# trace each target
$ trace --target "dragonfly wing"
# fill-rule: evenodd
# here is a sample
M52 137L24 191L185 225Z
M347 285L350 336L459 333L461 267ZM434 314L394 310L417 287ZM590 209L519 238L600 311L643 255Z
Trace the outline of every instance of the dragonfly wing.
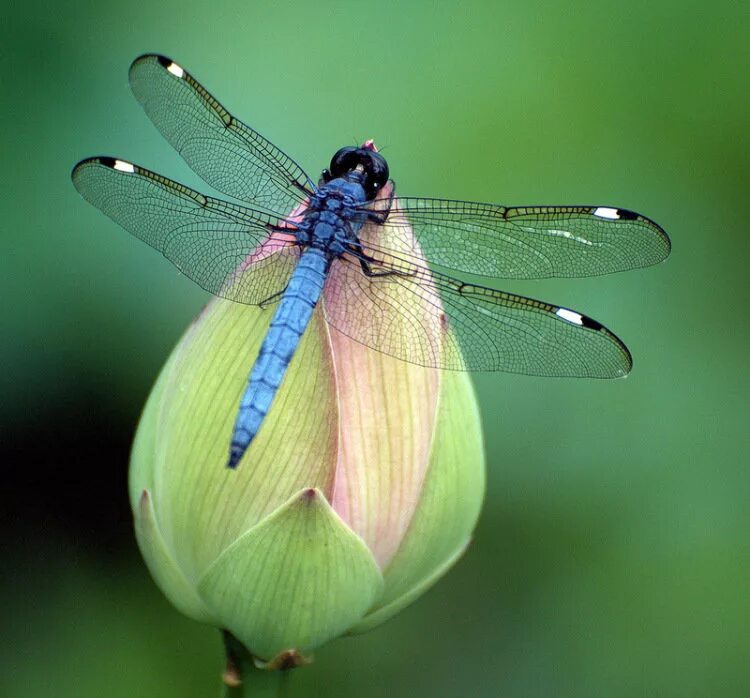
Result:
M664 260L670 252L670 240L662 228L646 217L625 209L597 206L507 207L483 203L407 197L395 200L388 215L388 225L401 230L401 236L407 243L413 234L429 262L444 268L488 277L521 279L594 276L652 265ZM416 253L401 250L415 261L421 261ZM374 206L384 207L382 202L376 201ZM377 256L378 246L373 245L373 252Z
M325 311L327 320L333 327L354 340L402 360L424 366L458 370L498 371L545 376L612 378L626 375L633 366L629 351L616 336L596 321L569 309L524 297L458 281L404 260L378 265L371 270L376 273L400 271L387 276L369 277L363 274L358 261L345 256L334 262L326 287Z
M149 54L137 58L130 67L129 79L134 94L158 129L175 148L195 172L211 186L235 198L261 206L271 211L282 212L291 210L306 199L305 190L313 187L310 179L298 164L264 137L235 118L186 71L170 59L163 56Z
M72 172L73 183L83 197L132 234L163 253L180 271L211 293L242 303L260 304L284 290L299 257L298 247L292 244L293 237L280 231L277 225L278 220L270 214L209 197L155 173L128 162L107 157L98 157L81 161Z

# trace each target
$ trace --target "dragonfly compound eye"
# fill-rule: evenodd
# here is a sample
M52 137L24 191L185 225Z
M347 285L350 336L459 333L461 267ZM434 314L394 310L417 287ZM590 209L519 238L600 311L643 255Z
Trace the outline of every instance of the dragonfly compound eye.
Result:
M378 192L385 184L388 180L389 176L389 169L386 160L378 153L372 150L363 149L363 164L366 175L366 179L365 188L368 199L374 199Z
M389 169L385 159L378 153L368 148L348 146L340 149L332 158L330 166L330 173L333 178L342 177L360 166L364 172L364 178L363 185L368 199L374 199L381 187L388 181Z
M335 178L340 177L355 169L358 164L362 163L361 153L359 148L352 146L342 148L336 152L331 161L330 166L331 175Z

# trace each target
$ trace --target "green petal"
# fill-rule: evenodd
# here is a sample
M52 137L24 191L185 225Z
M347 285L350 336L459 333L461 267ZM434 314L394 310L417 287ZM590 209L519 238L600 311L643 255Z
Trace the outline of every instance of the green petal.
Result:
M485 477L483 442L478 406L469 375L457 372L444 372L435 435L430 456L430 464L419 505L399 550L384 573L386 587L382 598L364 621L353 628L352 633L367 629L385 620L423 593L456 562L467 544L478 517L484 495Z
M169 367L174 359L170 359L162 371L150 395L142 414L131 455L129 478L130 500L134 518L136 538L143 557L157 585L176 608L186 615L202 622L212 622L211 615L169 551L162 536L154 510L152 493L155 449L158 428L158 413Z
M156 446L158 435L158 413L166 381L166 377L174 360L174 353L162 369L143 409L131 451L128 479L131 508L135 517L137 515L142 493L145 489L153 493L153 487Z
M152 500L147 489L143 490L134 516L136 538L143 557L156 583L174 606L186 615L202 622L215 623L214 618L184 575L170 554L164 542L155 519Z
M382 592L383 580L374 559L362 540L345 525L318 489L305 489L237 540L217 559L201 580L198 587L200 595L216 615L221 625L229 630L257 657L267 660L288 649L294 649L304 654L323 643L340 635L360 619Z
M329 351L320 327L324 321L320 312L316 312L301 342L265 422L236 471L226 467L231 435L241 394L274 311L218 300L211 302L178 345L167 366L158 411L158 436L152 457L154 506L166 543L190 580L196 583L208 567L230 544L304 487L318 487L327 495L332 487L338 442L337 408Z
M405 593L385 605L378 604L377 610L371 612L359 623L349 629L349 634L356 634L366 632L378 626L395 615L422 595L446 573L464 553L470 541L468 538L454 553L429 575L422 579Z

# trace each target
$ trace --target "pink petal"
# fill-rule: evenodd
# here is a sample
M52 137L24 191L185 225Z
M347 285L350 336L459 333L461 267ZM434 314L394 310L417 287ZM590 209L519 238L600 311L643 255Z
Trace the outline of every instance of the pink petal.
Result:
M338 395L340 421L338 458L332 500L333 508L367 544L381 568L385 568L397 551L410 525L420 498L428 466L435 423L441 378L438 370L414 365L369 348L329 326L331 350ZM362 273L355 266L334 265L324 293L326 312L335 307L333 314L343 312L347 302L339 295L358 290L339 275ZM359 309L358 320L371 317L376 325L378 308L362 294L354 301ZM425 328L437 346L445 328L429 319L430 326ZM376 238L384 233L379 225L366 225L361 234L361 239ZM419 254L419 246L414 236L406 236L410 252ZM386 187L379 198L387 199L391 191ZM399 328L395 326L389 330L398 335ZM440 302L436 293L431 302ZM362 304L371 305L363 313Z

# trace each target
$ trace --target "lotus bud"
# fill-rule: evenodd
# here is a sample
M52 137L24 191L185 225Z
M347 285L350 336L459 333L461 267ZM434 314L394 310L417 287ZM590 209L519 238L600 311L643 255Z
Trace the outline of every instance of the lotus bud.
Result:
M259 661L275 667L279 657L304 657L318 646L343 634L365 631L385 621L421 595L456 562L468 544L480 510L484 489L484 460L478 406L467 374L412 365L364 346L333 329L325 320L325 308L343 288L332 276L262 428L236 471L225 468L226 454L240 397L273 311L214 298L184 334L162 370L145 407L133 446L130 470L130 496L139 548L155 581L174 606L189 617L227 630ZM436 334L450 332L448 325L434 328ZM388 236L388 224L377 233Z

